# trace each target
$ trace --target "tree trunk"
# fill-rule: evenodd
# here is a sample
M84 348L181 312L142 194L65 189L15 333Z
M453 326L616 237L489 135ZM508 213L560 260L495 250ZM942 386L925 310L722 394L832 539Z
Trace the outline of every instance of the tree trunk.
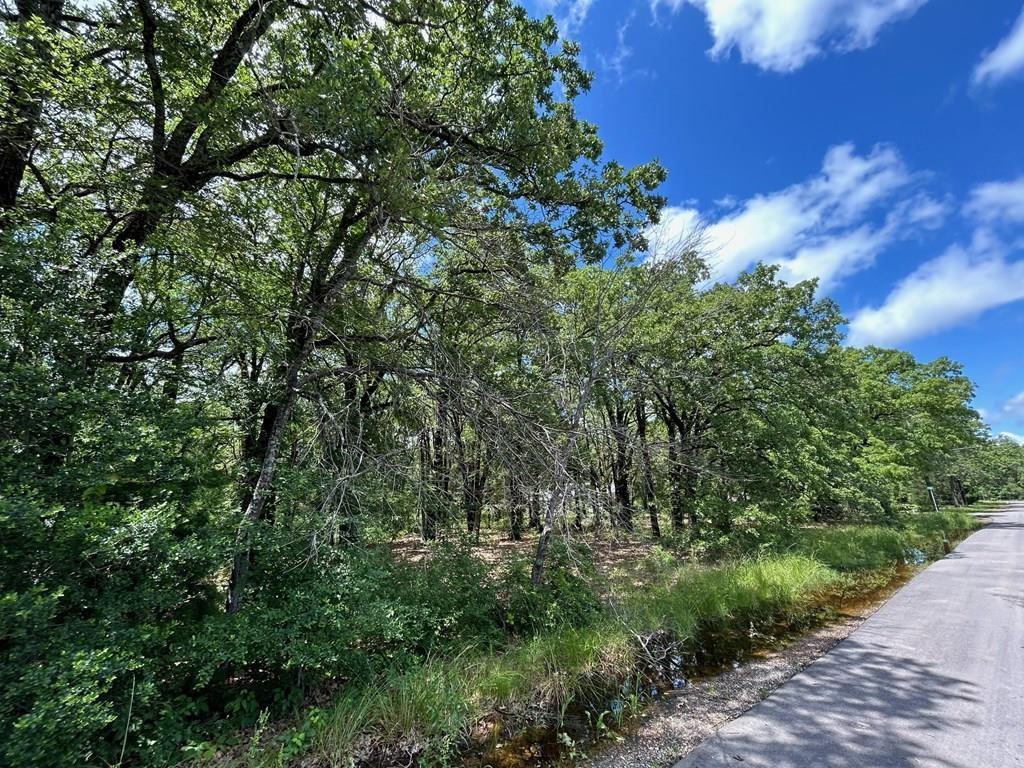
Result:
M666 415L664 419L667 428L669 473L670 481L670 512L674 530L677 534L683 530L685 517L683 497L683 475L677 440L677 430L672 419Z
M684 444L684 436L681 429L678 433L679 443L679 459L681 464L680 471L682 483L683 501L691 536L695 536L699 533L700 523L697 507L697 479L695 458L692 451L687 450ZM686 465L682 465L684 457L689 460Z
M487 457L479 454L480 449L478 445L476 449L478 454L471 459L467 465L464 478L463 499L463 507L466 515L467 527L467 532L479 538L485 489L488 475Z
M601 490L599 484L598 472L594 462L589 465L588 477L591 499L591 507L594 520L594 530L598 531L602 528L603 518L603 501L604 495Z
M264 516L276 471L277 459L299 390L301 372L313 351L314 344L329 314L335 307L343 290L354 274L362 250L370 239L383 225L383 219L367 226L355 239L346 242L349 225L347 217L340 222L326 251L320 254L320 262L326 261L340 249L344 255L327 281L312 279L302 311L295 313L287 333L289 356L278 368L278 377L273 396L264 408L263 425L270 424L259 460L260 468L241 519L236 537L236 549L228 588L227 611L233 614L240 609L251 559L252 538L258 523Z
M251 541L255 526L263 517L275 475L277 458L297 394L296 385L301 362L298 358L287 370L285 392L277 402L267 403L263 421L273 419L262 449L262 459L256 481L248 495L249 502L245 509L236 539L236 550L229 585L227 607L228 613L235 613L241 608L247 574L252 561Z
M553 470L553 488L547 503L544 523L536 550L531 575L531 582L535 587L542 582L551 538L555 525L557 512L561 508L568 480L569 461L576 447L579 429L600 367L599 360L596 355L591 358L590 370L581 390L577 404L568 426L568 435L555 452L555 460Z
M450 498L449 476L447 454L445 450L445 432L443 426L439 425L434 428L432 433L431 486L431 510L433 535L435 539L439 528L447 527Z
M620 396L614 392L604 392L601 398L604 406L605 433L611 440L606 439L609 471L611 478L611 485L614 504L610 512L611 521L614 526L629 531L633 528L631 495L629 485L630 453L626 431L625 414Z
M540 495L538 487L533 487L530 492L529 507L529 528L539 531L541 530L540 505Z
M522 493L518 479L512 471L509 471L507 481L508 501L510 528L510 538L514 541L518 541L522 539L523 529L523 500Z
M661 533L657 507L655 501L654 482L650 450L647 438L647 419L644 396L638 395L636 401L637 436L640 448L641 468L641 495L644 507L648 514L650 522L652 535L656 538L660 537Z
M14 66L5 76L7 99L0 111L5 117L4 124L0 128L0 211L9 211L16 206L20 189L28 164L43 108L44 94L35 91L28 81L34 68L31 64L23 67ZM19 27L35 17L41 20L51 34L56 32L64 9L64 0L22 0L16 4L18 11L17 20L9 24L19 57L38 63L44 81L52 77L52 51L48 39L33 34L23 35ZM6 217L0 215L0 232L4 229Z
M955 506L961 507L966 505L966 499L963 484L959 477L954 476L950 476L950 487L952 500Z
M425 542L434 541L437 536L437 523L434 511L433 486L433 466L430 439L431 430L427 427L423 427L420 432L420 519L421 539Z

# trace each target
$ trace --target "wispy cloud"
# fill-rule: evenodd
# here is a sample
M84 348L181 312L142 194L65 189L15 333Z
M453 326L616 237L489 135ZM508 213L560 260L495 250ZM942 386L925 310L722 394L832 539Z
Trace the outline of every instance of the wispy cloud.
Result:
M554 16L561 35L570 37L574 36L579 32L586 20L595 0L538 0L542 12Z
M962 213L973 223L973 232L969 244L953 244L937 257L920 265L896 285L879 306L865 308L856 313L850 324L849 340L853 344L893 345L931 334L969 322L988 310L1024 299L1024 248L1016 233L1024 222L1024 177L1009 181L996 181L977 185L970 192Z
M921 192L917 174L911 172L893 146L878 146L866 154L858 154L852 144L843 144L828 149L819 174L775 192L757 195L745 200L728 199L707 212L690 205L666 208L654 239L667 243L684 237L694 229L700 229L717 279L731 279L756 262L779 264L782 277L794 281L817 277L826 290L846 277L873 264L877 256L894 242L940 224L950 206Z
M633 48L628 44L627 37L629 29L635 17L635 8L616 29L616 46L614 51L611 55L597 54L603 69L613 74L617 83L621 85L630 74L651 74L645 70L627 70L627 64L633 53Z
M993 308L1024 299L1024 260L1012 260L1008 248L987 230L978 230L969 246L953 245L940 256L921 265L896 285L879 307L867 307L855 315L850 324L849 340L851 344L861 346L870 344L890 346L960 325Z
M1002 405L1001 412L1005 415L1014 418L1024 420L1024 392L1021 392L1011 398Z
M1006 438L1020 445L1024 445L1024 435L1019 434L1007 431L1001 431L998 436L1001 437Z
M1024 175L1013 180L989 182L976 186L971 192L964 209L965 214L987 224L1019 224L1024 223Z
M810 60L829 51L843 52L871 47L883 26L910 16L925 4L928 0L649 0L656 18L661 7L674 12L689 4L704 12L714 42L709 54L718 57L737 49L743 61L775 72L790 72L800 68Z
M984 54L974 70L972 80L977 85L995 85L1007 79L1024 73L1024 8L1021 13L1011 31L992 49Z
M653 242L669 245L699 231L717 280L730 280L757 262L777 264L782 278L793 281L817 277L824 291L874 264L880 254L900 242L942 225L953 208L951 201L932 197L923 188L927 176L910 170L895 147L881 145L862 155L849 143L829 148L818 174L775 192L759 194L742 201L728 196L704 211L693 202L665 209L661 221L651 232ZM900 280L880 303L858 310L849 324L849 342L855 345L896 345L969 322L988 310L1024 299L1024 245L1018 232L1024 221L1024 178L981 184L972 189L961 209L973 232L966 244L956 242Z

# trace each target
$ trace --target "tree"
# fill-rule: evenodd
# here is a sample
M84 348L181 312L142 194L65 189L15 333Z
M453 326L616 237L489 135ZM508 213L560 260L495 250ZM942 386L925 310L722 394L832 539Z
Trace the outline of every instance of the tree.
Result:
M693 272L683 271L676 281L668 281L664 303L674 310L657 314L642 332L649 342L639 362L644 388L653 394L668 440L668 467L672 515L677 528L686 523L691 536L699 535L703 522L699 502L702 493L718 498L718 512L709 504L706 513L718 530L729 531L733 506L774 504L780 487L787 487L786 496L801 494L801 481L787 474L819 411L816 393L826 378L827 351L837 342L839 317L832 302L814 299L814 283L787 284L776 279L774 268L759 267L730 284L718 284L705 291L696 290Z
M985 437L975 443L962 446L950 451L941 470L935 473L935 477L942 477L947 482L938 484L937 492L957 507L983 499L1017 499L1024 496L1024 447L1007 437Z

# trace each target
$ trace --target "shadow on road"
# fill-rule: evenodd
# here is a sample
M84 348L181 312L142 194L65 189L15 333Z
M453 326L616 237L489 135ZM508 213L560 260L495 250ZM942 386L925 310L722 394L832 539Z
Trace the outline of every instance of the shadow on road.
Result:
M1005 508L977 514L977 517L983 521L987 521L985 529L1024 529L1024 521L1020 520L1018 514L1014 514L1020 511L1020 505L1014 503Z
M1015 504L988 514L989 525L962 543L954 553L922 572L838 646L693 752L677 768L959 768L1024 768L1024 731L1019 727L1024 713L1024 658L1019 650L1024 626L1024 505Z
M970 768L957 761L956 755L936 756L929 740L932 734L969 729L977 723L951 713L970 710L969 704L976 701L973 684L913 659L896 657L889 649L874 647L850 637L828 657L810 667L805 673L751 711L744 727L737 730L728 727L720 731L714 751L718 759L703 759L683 765L702 766L755 766L825 768L893 768L925 765Z
M1024 523L1020 522L1007 521L995 519L985 527L989 529L1004 529L1008 530L1019 529L1024 529Z

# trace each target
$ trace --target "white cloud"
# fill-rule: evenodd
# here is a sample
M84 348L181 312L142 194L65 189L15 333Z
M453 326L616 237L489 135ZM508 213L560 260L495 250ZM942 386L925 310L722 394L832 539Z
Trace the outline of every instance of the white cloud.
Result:
M686 5L693 5L705 14L714 42L710 52L712 56L725 56L735 47L744 61L775 72L788 72L798 69L811 59L831 50L843 52L871 47L884 25L910 16L925 4L928 0L649 0L655 16L662 5L674 12Z
M648 231L648 236L651 241L653 250L657 251L670 248L676 243L689 240L693 234L702 227L701 215L696 208L684 206L668 206L662 210L659 223Z
M1007 36L993 49L985 53L975 69L973 75L973 82L977 85L994 85L1012 76L1024 73L1024 11L1023 9L1014 26Z
M633 49L627 42L626 36L635 16L635 8L622 23L616 28L616 47L612 55L597 54L602 66L606 70L614 73L617 83L621 85L626 78L626 64L633 54Z
M560 34L564 37L575 35L582 27L595 0L539 0L539 6L543 13L553 15L558 25Z
M1011 260L1007 248L991 233L983 229L976 231L970 246L953 245L937 258L923 264L897 284L880 306L864 308L855 315L850 324L849 342L854 345L893 345L949 328L970 320L989 309L1024 299L1024 259Z
M998 436L1001 437L1006 438L1020 445L1024 445L1024 435L1022 435L1007 431L1001 431Z
M982 222L989 223L1003 222L1008 223L1024 223L1024 175L1014 180L991 182L979 185L972 189L969 199L964 208L965 214Z
M942 222L949 205L915 191L915 176L907 168L896 149L882 145L861 156L849 143L829 148L818 175L773 193L756 195L742 202L730 198L728 208L717 204L711 212L702 212L691 206L667 208L651 239L665 244L682 239L695 229L701 229L708 257L717 279L730 279L757 262L779 264L782 277L795 281L817 276L826 289L848 275L870 266L883 250L897 240Z
M889 235L884 229L872 229L868 224L846 233L826 239L819 244L802 248L792 257L781 261L781 277L792 282L819 277L824 287L828 287L840 279L869 266L888 243Z
M969 245L953 245L938 257L922 264L895 286L881 305L860 310L850 323L849 342L855 345L892 345L947 329L971 320L990 309L1024 299L1024 243L1014 231L1024 222L1024 175L1014 180L982 183L972 189L962 210L976 227ZM1024 418L1024 392L1002 408L1006 414L1012 406L1020 417Z
M1002 407L1002 413L1008 416L1015 418L1024 419L1024 392L1021 392L1008 400Z

